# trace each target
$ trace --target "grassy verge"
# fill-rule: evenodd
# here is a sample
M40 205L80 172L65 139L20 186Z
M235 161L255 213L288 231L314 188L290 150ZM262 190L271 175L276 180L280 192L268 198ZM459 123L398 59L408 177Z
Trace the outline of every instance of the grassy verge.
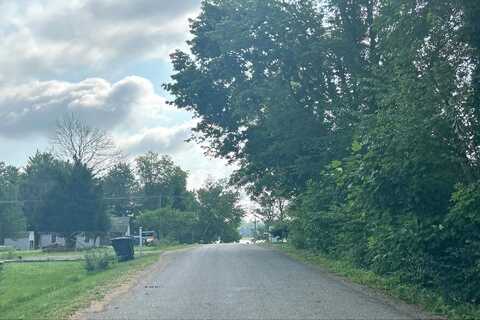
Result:
M0 252L0 260L15 260L28 258L33 257L37 257L58 256L83 256L83 252L79 251L57 252L44 252L41 250L34 250L22 251L12 251Z
M264 246L277 249L285 253L295 259L315 266L319 266L333 273L347 278L353 282L377 289L389 295L399 298L404 301L411 304L419 305L425 310L432 313L446 316L450 319L480 319L480 306L465 304L454 304L446 302L440 293L435 291L404 283L396 277L387 277L378 275L371 271L358 268L348 261L332 259L308 250L296 249L292 245L281 243L283 244L265 244Z
M14 263L5 265L0 278L0 319L64 319L78 309L87 305L90 301L101 298L113 287L121 283L131 275L158 261L159 254L149 254L129 262L112 264L106 271L95 273L89 273L85 270L83 261L70 262ZM164 250L171 250L174 248L164 248Z

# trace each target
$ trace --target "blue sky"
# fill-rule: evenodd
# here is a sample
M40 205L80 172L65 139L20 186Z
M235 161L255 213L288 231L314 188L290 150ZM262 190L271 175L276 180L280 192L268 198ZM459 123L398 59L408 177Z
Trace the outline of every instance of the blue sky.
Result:
M0 1L0 34L2 38L0 53L0 141L1 161L20 166L37 150L48 150L50 137L58 118L73 112L93 126L100 127L113 136L118 146L131 158L150 150L171 155L177 163L190 172L189 188L198 188L208 176L219 178L228 176L232 170L223 160L206 158L198 145L184 143L195 123L190 113L165 104L170 98L160 85L168 80L172 71L168 56L176 49L186 49L185 41L189 38L188 19L199 14L200 0L167 1L163 0L35 0Z

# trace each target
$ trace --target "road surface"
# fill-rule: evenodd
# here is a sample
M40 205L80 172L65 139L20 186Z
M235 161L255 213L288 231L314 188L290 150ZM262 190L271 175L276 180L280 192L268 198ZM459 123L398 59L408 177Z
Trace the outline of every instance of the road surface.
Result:
M164 255L149 275L143 277L125 294L120 295L111 301L101 311L85 313L81 318L94 319L396 319L430 318L415 308L398 302L394 302L360 286L351 284L333 275L293 260L279 252L253 245L239 244L216 244L200 246L190 250L175 252Z

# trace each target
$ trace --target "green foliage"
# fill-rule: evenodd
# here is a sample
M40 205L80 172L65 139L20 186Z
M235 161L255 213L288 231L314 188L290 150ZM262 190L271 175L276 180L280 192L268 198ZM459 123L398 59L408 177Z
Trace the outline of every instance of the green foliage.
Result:
M72 164L55 159L52 154L38 152L33 156L29 158L20 187L21 196L24 200L23 206L29 230L44 232L45 231L61 233L67 240L67 247L73 247L75 233L80 232L90 232L98 234L106 231L110 225L103 200L103 193L99 182L94 176L91 169L78 162Z
M270 235L271 233L272 237L277 237L282 240L288 238L289 229L289 225L286 223L278 222L273 225L271 230L270 231Z
M147 229L156 231L161 241L166 240L181 243L193 243L197 242L210 243L216 241L220 238L224 242L231 242L239 240L240 236L238 231L244 211L238 206L239 196L238 192L229 189L225 182L217 182L209 181L205 186L197 191L197 202L193 211L183 211L170 207L166 207L154 210L148 210L141 213L136 220L137 225Z
M229 187L225 181L207 181L204 187L197 190L198 206L197 212L198 216L197 232L199 240L206 243L210 243L219 239L223 242L232 242L240 239L240 235L238 231L244 213L238 203L240 198L239 192Z
M248 187L249 194L263 206L258 212L269 225L279 220L288 222L289 240L299 247L312 249L328 256L346 260L356 266L412 284L440 291L449 303L479 303L479 284L480 140L480 26L478 16L480 6L476 0L456 1L386 1L374 0L358 1L328 0L318 7L314 1L244 0L213 0L204 2L200 16L191 25L190 54L178 51L172 57L175 73L166 88L174 97L174 105L195 112L199 120L194 139L209 144L209 152L239 164L231 182ZM268 199L286 199L288 218L281 218Z
M106 270L113 261L115 261L115 257L112 252L106 249L93 249L87 251L84 256L85 260L85 269L89 272L97 272L101 271Z
M181 210L191 209L193 199L186 189L186 181L188 174L175 164L170 156L161 156L157 153L153 152L148 152L147 154L137 157L136 160L137 172L140 178L140 183L144 197L143 203L141 204L142 210L153 210L158 208L169 207Z
M480 283L479 273L480 269L480 183L476 182L468 185L462 184L457 186L452 198L452 206L443 223L435 226L436 238L438 238L440 244L438 247L442 254L438 257L439 261L437 270L439 277L439 283L444 289L449 291L453 299L461 301L468 301L474 303L480 303L480 294L478 290Z
M227 225L224 229L220 238L221 238L222 243L229 243L238 242L241 238L241 236L236 226L232 225Z
M160 240L162 241L166 240L175 241L182 243L194 243L195 238L196 215L192 212L185 212L172 208L162 208L155 210L142 212L137 218L136 223L144 228L144 230L151 230L156 231Z
M5 165L4 163L0 162L0 200L5 201L13 201L10 203L0 203L0 243L3 243L3 239L13 236L18 232L25 231L26 223L23 213L19 204L14 202L19 197L17 193L20 181L20 175L18 171L15 167Z
M50 153L42 153L38 151L34 155L29 158L25 167L22 181L20 188L21 199L24 199L23 208L27 221L28 230L39 231L51 230L49 227L49 212L46 208L44 200L48 198L54 189L59 190L63 175L68 171L68 165L62 161L58 160Z
M137 210L138 204L130 199L132 194L138 191L138 183L132 169L128 163L118 163L111 168L102 180L102 186L105 197L109 199L105 201L107 208L107 212L116 216L126 216L135 213Z
M173 82L164 86L176 97L172 103L181 108L194 111L200 120L195 130L197 140L210 142L209 151L218 156L233 160L242 160L234 181L241 185L253 184L254 189L260 191L265 187L286 194L303 187L306 177L314 176L336 151L342 153L343 143L332 134L332 118L337 115L335 88L323 80L331 77L332 71L326 63L329 53L322 41L325 35L325 29L322 25L323 16L313 9L315 5L313 1L280 1L272 0L256 1L228 0L228 1L205 1L201 15L193 21L191 31L193 38L190 43L193 57L178 51L171 57L176 73L172 76ZM349 128L337 126L336 131L339 135L348 134Z
M109 224L109 220L105 209L101 187L98 182L94 177L91 170L81 163L77 162L61 172L58 177L58 183L52 188L44 202L43 210L49 215L42 220L43 226L43 230L48 230L60 233L66 237L67 243L67 247L72 247L74 242L74 235L80 231L100 234L108 230Z

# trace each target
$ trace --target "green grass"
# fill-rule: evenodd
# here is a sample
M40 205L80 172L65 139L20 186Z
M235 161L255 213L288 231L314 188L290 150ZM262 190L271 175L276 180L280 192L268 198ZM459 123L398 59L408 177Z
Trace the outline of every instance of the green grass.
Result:
M88 273L84 268L84 262L80 261L72 262L15 263L6 264L0 278L0 319L64 319L81 307L87 305L90 301L101 298L107 293L108 289L120 283L134 272L142 269L158 260L158 254L150 254L126 263L115 263L106 270L98 273Z
M195 246L195 244L188 245L186 244L158 244L160 245L150 246L143 246L140 250L140 246L135 246L135 252L138 253L142 252L143 253L155 253L172 250L176 250L184 248L187 248Z
M83 256L85 252L81 251L56 252L44 252L41 250L35 250L21 251L20 250L16 251L0 252L0 260L11 260L26 259L32 257L46 257L53 256L51 257L58 256Z
M8 250L0 252L0 260L12 260L27 259L33 257L54 257L58 256L79 257L83 257L85 253L85 250L81 251L54 252L45 252L41 250L15 251ZM185 248L187 245L179 244L161 244L156 246L143 246L141 250L139 246L135 246L135 252L142 255L152 254L156 254L168 250L172 250L176 249ZM112 247L108 247L113 254L114 252Z
M480 306L467 304L453 304L446 302L440 293L432 290L404 283L398 277L386 277L378 275L371 271L359 268L348 261L333 259L308 250L297 249L288 244L264 244L266 246L278 249L295 259L306 263L312 265L321 267L333 273L347 278L353 282L377 289L389 295L399 298L405 302L421 306L425 310L431 313L447 316L450 319L480 319Z

